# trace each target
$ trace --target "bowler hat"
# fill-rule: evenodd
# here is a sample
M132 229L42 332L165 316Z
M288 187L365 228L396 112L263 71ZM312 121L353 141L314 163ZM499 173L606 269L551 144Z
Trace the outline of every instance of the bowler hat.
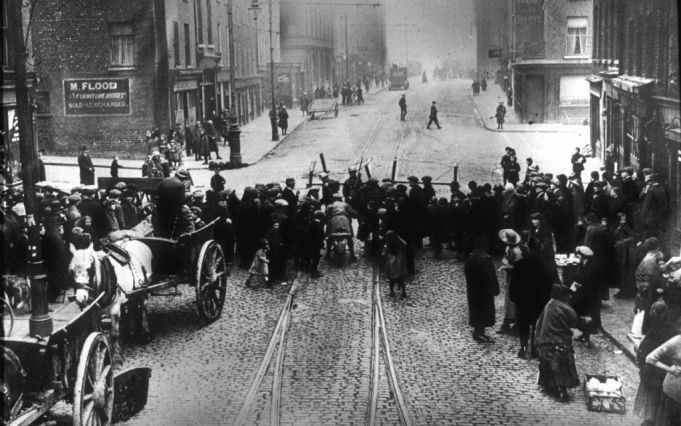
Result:
M420 179L425 183L428 183L432 182L432 177L430 176L424 176Z
M89 149L88 146L84 145L81 146L81 151L84 151Z
M406 179L410 182L413 182L418 183L419 180L418 177L414 176L410 176Z

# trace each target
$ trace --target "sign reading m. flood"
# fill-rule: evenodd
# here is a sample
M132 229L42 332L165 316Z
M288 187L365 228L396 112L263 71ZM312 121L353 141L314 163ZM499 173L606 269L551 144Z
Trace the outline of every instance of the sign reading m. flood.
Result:
M64 80L64 93L65 115L77 116L86 115L125 115L130 114L130 102L129 79L78 79L76 80Z

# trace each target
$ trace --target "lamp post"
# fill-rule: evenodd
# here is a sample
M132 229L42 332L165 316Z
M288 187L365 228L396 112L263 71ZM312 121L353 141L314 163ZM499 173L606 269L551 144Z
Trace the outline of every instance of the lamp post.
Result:
M28 242L29 250L28 269L31 286L31 316L29 320L29 332L31 336L47 337L53 332L53 322L48 310L47 289L47 282L40 244L39 225L37 221L38 215L38 205L35 193L35 184L38 174L38 162L33 129L31 105L28 92L26 63L28 54L24 42L22 0L13 0L8 3L9 28L8 34L14 48L15 58L14 64L15 78L16 113L19 133L21 166L28 233Z
M229 60L230 82L230 103L229 126L227 136L230 147L230 163L234 166L241 166L242 162L242 157L240 151L240 131L236 114L236 100L235 77L235 48L233 28L233 9L232 0L228 0L228 24L229 46Z
M277 123L277 118L275 94L275 83L274 60L273 30L272 25L273 14L272 11L272 0L268 0L269 16L269 31L270 53L271 100L271 106L270 117L272 132L272 141L279 141L279 137Z

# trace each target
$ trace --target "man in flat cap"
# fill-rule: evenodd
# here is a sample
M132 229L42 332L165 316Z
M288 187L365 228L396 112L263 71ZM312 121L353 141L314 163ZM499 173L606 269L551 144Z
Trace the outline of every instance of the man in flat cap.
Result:
M653 172L646 176L646 185L641 194L640 222L643 224L644 234L644 238L655 237L664 241L664 233L666 222L669 216L669 195L665 187L660 184L658 174Z
M176 175L172 177L166 178L159 184L156 193L157 197L156 214L156 220L154 224L154 232L155 236L163 238L169 238L173 235L174 225L183 204L185 204L185 187L183 183Z
M84 185L94 185L95 181L94 180L95 175L94 172L94 166L92 160L89 155L89 150L87 146L83 145L81 148L81 152L78 158L78 162L80 173L80 183Z

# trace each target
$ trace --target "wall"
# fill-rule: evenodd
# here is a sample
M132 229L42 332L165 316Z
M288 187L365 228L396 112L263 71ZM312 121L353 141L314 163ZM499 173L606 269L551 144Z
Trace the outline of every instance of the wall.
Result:
M34 48L38 63L37 72L41 81L40 90L49 92L49 114L38 116L38 142L49 153L76 154L81 145L89 145L93 155L119 153L141 153L144 149L140 143L146 129L162 125L154 117L155 110L162 107L157 104L155 62L156 62L153 0L112 0L98 3L98 7L93 7L88 0L43 0L37 3L33 24ZM80 78L129 78L130 102L130 114L105 116L66 116L65 112L63 80ZM134 68L120 71L110 68L109 33L109 22L133 22L135 33Z

